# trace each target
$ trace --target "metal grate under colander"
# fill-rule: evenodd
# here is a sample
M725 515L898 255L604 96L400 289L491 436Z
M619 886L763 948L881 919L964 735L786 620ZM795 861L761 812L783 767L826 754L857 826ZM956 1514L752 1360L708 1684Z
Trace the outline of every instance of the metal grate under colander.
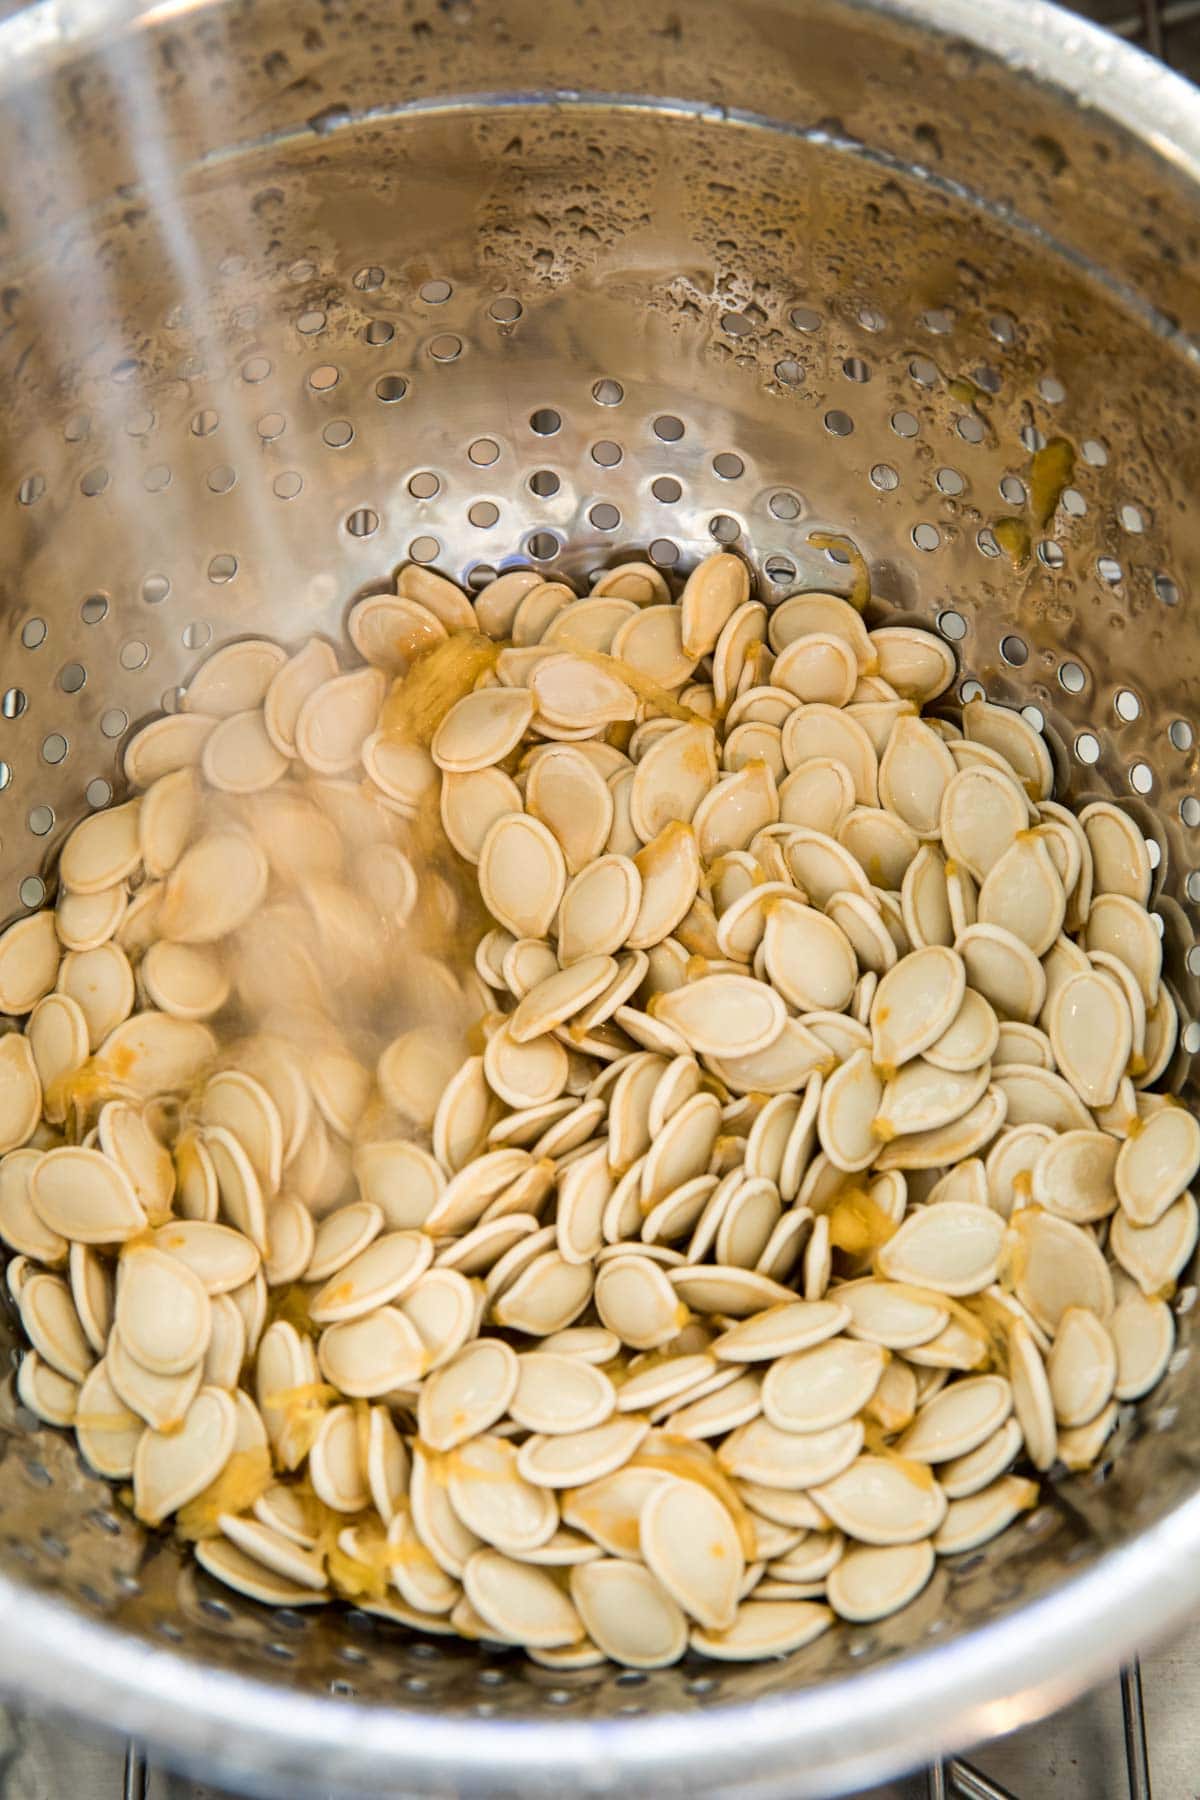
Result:
M1200 112L1189 91L1047 8L1021 0L808 0L803 4L588 0L554 12L529 0L361 0L224 0L64 22L50 0L0 25L0 167L9 171L0 226L0 582L0 915L39 904L69 824L112 798L126 733L165 705L204 647L232 634L338 631L347 602L412 557L477 582L503 561L555 559L581 577L629 543L682 572L717 540L752 553L767 593L851 585L846 553L813 545L814 530L849 530L868 557L877 607L937 626L961 653L964 678L1044 724L1066 794L1118 793L1150 839L1169 970L1186 1027L1171 1081L1183 1091L1200 1038L1200 876L1194 472ZM411 1790L829 1792L1055 1704L1188 1604L1198 1584L1200 1449L1189 1286L1178 1295L1179 1351L1163 1387L1121 1426L1116 1464L1070 1483L985 1553L958 1559L896 1620L830 1637L784 1666L554 1676L510 1658L408 1640L346 1610L316 1619L244 1606L142 1533L80 1469L71 1446L0 1395L0 1592L18 1626L0 1644L0 1681L29 1698L136 1732L181 1759L290 1791L395 1783ZM1031 456L1057 435L1075 445L1074 469L1050 518L1030 491Z

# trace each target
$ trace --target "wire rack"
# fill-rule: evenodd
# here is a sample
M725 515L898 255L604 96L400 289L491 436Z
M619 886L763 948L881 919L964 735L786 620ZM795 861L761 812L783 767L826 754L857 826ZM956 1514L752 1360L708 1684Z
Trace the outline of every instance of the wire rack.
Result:
M967 1760L952 1757L907 1781L859 1796L856 1800L1049 1800L1060 1791L1056 1775L1040 1771L1030 1775L1016 1792ZM1121 1673L1120 1683L1124 1736L1126 1781L1130 1800L1152 1800L1141 1672L1137 1663ZM235 1796L162 1777L161 1771L150 1768L137 1746L128 1744L125 1751L120 1793L123 1800L236 1800ZM107 1777L116 1777L120 1764L109 1763L99 1782L100 1771L89 1772L99 1798ZM1161 1800L1183 1800L1183 1792L1173 1783ZM61 1785L50 1791L46 1800L65 1800L65 1789ZM1187 1782L1187 1800L1199 1791ZM1108 1792L1116 1794L1119 1784L1105 1783Z
M1101 25L1118 36L1141 47L1194 80L1200 81L1200 0L1109 0L1060 0L1073 10Z
M1200 84L1200 0L1066 0L1059 2L1159 59ZM912 1800L924 1790L925 1800L1044 1800L1046 1790L1015 1793L966 1759L954 1757L932 1764L923 1777L886 1792L900 1800ZM1137 1659L1119 1675L1126 1781L1130 1800L1152 1800L1146 1714L1141 1667ZM156 1800L159 1771L151 1769L137 1744L130 1743L125 1747L121 1785L122 1800ZM1200 1799L1200 1789L1189 1784L1190 1793ZM180 1791L173 1781L169 1783L172 1796ZM192 1795L208 1794L208 1790L190 1789ZM0 14L10 9L0 0ZM862 1796L860 1800L875 1800L875 1796ZM1164 1800L1177 1800L1173 1793Z

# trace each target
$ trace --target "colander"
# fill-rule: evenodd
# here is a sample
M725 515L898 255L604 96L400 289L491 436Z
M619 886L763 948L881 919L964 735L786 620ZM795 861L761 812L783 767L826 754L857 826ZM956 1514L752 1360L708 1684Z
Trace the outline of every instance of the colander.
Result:
M1151 840L1167 961L1184 1029L1168 1085L1186 1092L1199 1043L1200 784L1196 760L1198 521L1200 99L1160 68L1037 0L172 0L139 13L41 0L0 24L0 458L0 914L36 907L50 889L56 847L71 823L120 794L120 747L139 722L166 707L205 648L236 634L338 632L348 603L415 558L477 586L502 565L553 562L579 579L631 548L682 574L717 541L752 557L765 595L861 588L865 561L874 609L939 629L960 652L962 693L984 690L1045 727L1066 796L1117 795ZM345 1608L303 1617L242 1604L133 1522L60 1434L35 1426L5 1381L0 1407L0 1683L27 1702L137 1735L174 1762L268 1793L828 1795L1051 1709L1178 1620L1200 1593L1200 1371L1189 1285L1176 1296L1180 1345L1163 1385L1121 1424L1110 1464L1068 1481L984 1552L945 1563L920 1599L884 1625L839 1631L781 1664L562 1675L447 1641L419 1642Z

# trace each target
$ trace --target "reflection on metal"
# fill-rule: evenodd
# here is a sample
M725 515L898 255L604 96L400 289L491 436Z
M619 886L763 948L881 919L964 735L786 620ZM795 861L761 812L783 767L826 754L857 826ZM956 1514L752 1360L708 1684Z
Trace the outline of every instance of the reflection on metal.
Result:
M1199 770L1172 727L1195 728L1200 676L1195 417L1200 408L1200 252L1195 241L1200 105L1185 84L1037 0L740 0L584 0L570 9L519 0L398 10L389 0L208 0L80 45L48 5L21 38L0 26L0 165L11 172L0 222L0 667L0 917L36 902L68 825L120 789L120 746L138 721L169 705L202 646L229 634L339 632L347 602L417 557L467 579L556 548L581 581L626 542L681 572L733 529L775 598L803 586L850 590L855 566L811 534L848 531L864 557L878 614L950 620L966 678L1043 719L1065 793L1118 793L1153 841L1168 970L1188 1024L1170 1082L1186 1092L1200 1032L1190 875L1200 866ZM535 1791L525 1744L538 1745L540 1791L568 1795L599 1752L612 1787L718 1784L803 1800L978 1738L998 1715L1030 1720L1097 1678L1200 1598L1200 1382L1187 1284L1177 1296L1180 1356L1152 1400L1124 1421L1111 1477L1073 1481L978 1557L963 1557L894 1621L830 1635L788 1664L557 1676L505 1655L416 1641L360 1614L268 1615L217 1589L113 1507L65 1439L0 1397L0 1603L21 1626L0 1641L0 1681L31 1705L64 1707L257 1788ZM1074 471L1044 529L1023 503L1039 452L1060 437L1074 446ZM1136 719L1115 710L1122 690L1139 695Z

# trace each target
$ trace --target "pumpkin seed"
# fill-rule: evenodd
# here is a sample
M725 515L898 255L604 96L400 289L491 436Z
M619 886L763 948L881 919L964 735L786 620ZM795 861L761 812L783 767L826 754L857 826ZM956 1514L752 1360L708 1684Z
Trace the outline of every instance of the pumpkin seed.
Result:
M517 938L543 938L555 918L565 886L566 869L558 842L544 824L519 812L502 814L489 829L480 848L478 874L481 895L490 913Z
M1107 1323L1115 1349L1116 1367L1113 1391L1116 1399L1122 1401L1136 1400L1151 1390L1163 1376L1174 1349L1175 1327L1170 1309L1161 1299L1149 1298L1135 1290L1119 1301Z
M935 1131L958 1120L979 1102L987 1088L991 1072L989 1063L965 1073L941 1070L920 1057L910 1061L886 1084L873 1126L875 1136L886 1143L905 1135Z
M884 1085L867 1049L859 1049L829 1077L822 1088L818 1117L818 1133L823 1150L838 1169L851 1172L866 1168L875 1158L879 1145L873 1126L884 1094Z
M825 1430L800 1434L781 1431L764 1418L757 1418L734 1431L722 1444L717 1459L725 1470L740 1481L749 1481L770 1489L814 1489L830 1481L853 1463L862 1447L864 1436L863 1424L857 1418ZM821 1505L818 1494L813 1494L815 1504Z
M1151 915L1139 904L1124 894L1101 893L1095 898L1089 911L1084 934L1084 944L1088 952L1107 952L1125 964L1139 983L1147 1009L1156 1005L1162 961L1162 942Z
M850 1314L844 1328L850 1337L877 1344L894 1351L904 1351L932 1340L942 1331L949 1318L949 1310L939 1303L935 1294L915 1292L909 1287L871 1278L843 1284L837 1289L838 1301Z
M1001 1376L984 1375L953 1382L924 1404L897 1445L897 1454L916 1461L940 1464L965 1457L998 1432L1011 1411L1012 1397L1008 1382Z
M1110 1229L1109 1248L1118 1263L1137 1283L1147 1298L1160 1298L1169 1293L1192 1253L1197 1239L1198 1219L1196 1203L1190 1192L1186 1192L1168 1206L1152 1226L1137 1226L1123 1207L1113 1215Z
M637 1417L615 1416L603 1423L580 1431L550 1436L535 1434L527 1439L516 1454L517 1468L525 1481L540 1489L574 1488L612 1474L624 1466L635 1453L649 1429L648 1421Z
M1051 1467L1055 1459L1057 1443L1053 1398L1043 1361L1028 1329L1018 1320L1008 1333L1009 1371L1014 1413L1023 1435L1027 1453L1035 1468L1043 1472Z
M1114 1302L1111 1274L1093 1236L1084 1228L1033 1207L1014 1214L1010 1227L1013 1234L1013 1291L1041 1328L1052 1333L1057 1331L1060 1318L1070 1306L1083 1307L1106 1319L1111 1314Z
M1042 1067L1010 1064L994 1070L993 1083L995 1090L1003 1096L1006 1104L1006 1118L1011 1125L1042 1124L1055 1131L1064 1132L1089 1129L1093 1123L1091 1115L1069 1083L1060 1076Z
M973 1450L939 1465L937 1480L950 1501L954 1501L980 1491L1006 1471L1020 1452L1023 1442L1021 1427L1011 1415L998 1430Z
M485 1624L501 1635L501 1639L546 1649L573 1645L580 1636L580 1621L573 1605L552 1578L538 1569L487 1547L472 1554L463 1571L465 1593Z
M841 1011L849 1002L858 974L855 953L846 935L832 919L806 906L781 900L768 914L763 941L768 978L787 1003L802 1011L823 1009Z
M968 925L955 939L955 948L965 965L967 982L990 1003L1001 1019L1013 1019L1031 1023L1045 1004L1046 978L1040 962L1024 942L1003 926L980 923Z
M709 1630L727 1630L734 1624L745 1563L739 1537L728 1511L707 1489L691 1481L668 1479L650 1490L640 1516L640 1546L646 1564L662 1586L698 1625Z
M838 708L819 703L797 705L782 726L782 749L787 768L792 771L812 757L833 758L850 771L857 803L870 806L878 803L878 759L873 745L863 726Z
M865 1341L835 1337L817 1346L784 1356L773 1363L763 1379L762 1400L764 1415L777 1428L787 1431L822 1431L857 1415L872 1397L887 1362L887 1354L881 1347Z
M931 1542L882 1547L854 1545L831 1574L826 1585L830 1606L838 1616L852 1623L866 1623L886 1617L909 1603L927 1584L934 1569L935 1555Z
M980 924L1003 927L1026 944L1036 957L1043 955L1058 937L1065 914L1066 896L1044 839L1035 833L1021 832L993 865L980 886L977 915Z
M752 1599L740 1603L733 1626L721 1632L694 1629L689 1636L690 1648L714 1660L739 1662L786 1655L805 1647L830 1626L833 1616L829 1608L809 1601L759 1601Z
M665 1419L664 1429L674 1436L698 1440L724 1435L758 1416L762 1409L761 1384L757 1375L739 1375L734 1368L721 1374L734 1376L709 1392L683 1396Z
M678 1031L694 1053L716 1055L724 1059L746 1057L768 1049L781 1034L787 1017L782 1000L771 988L742 975L721 974L703 976L683 987L657 997L653 1005L653 1015Z
M950 1556L976 1549L1006 1529L1022 1512L1036 1505L1038 1493L1037 1483L1021 1477L1006 1474L987 1487L968 1497L952 1502L942 1525L934 1536L933 1545L938 1554Z
M938 1039L923 1050L924 1059L936 1068L961 1073L977 1068L992 1059L999 1043L1001 1028L994 1011L987 1001L973 989L966 989L957 1013Z
M574 1567L570 1572L570 1594L588 1636L613 1660L632 1668L646 1669L667 1666L679 1660L688 1646L688 1629L685 1614L652 1573L644 1565L619 1558L604 1558Z
M893 1071L935 1044L954 1023L963 1003L967 976L962 959L955 951L938 944L914 951L881 977L871 1005L871 1025L874 1062L882 1068Z
M351 1397L375 1398L411 1384L425 1371L427 1353L416 1328L398 1308L385 1305L349 1320L335 1323L322 1333L318 1348L319 1366L327 1381Z
M604 777L580 747L551 745L540 752L530 769L526 789L526 802L529 813L549 829L561 847L568 871L573 874L583 869L603 851L615 818L613 794Z
M945 746L927 724L909 713L897 719L879 766L878 778L880 803L893 813L921 839L939 835L943 794L956 773L953 760Z
M192 1267L176 1254L166 1254L162 1250L137 1247L123 1258L116 1296L115 1324L129 1353L149 1372L166 1376L177 1375L193 1367L206 1351L212 1326L211 1308L205 1287Z
M542 1250L535 1255L507 1287L503 1287L492 1303L492 1316L496 1324L540 1338L572 1325L592 1299L593 1273L589 1266L567 1262L557 1251ZM491 1275L496 1275L501 1265L497 1264Z
M858 1541L874 1545L891 1545L918 1542L936 1532L945 1517L948 1503L935 1481L918 1479L896 1461L872 1455L862 1455L835 1477L815 1486L812 1498L840 1530Z
M1137 1134L1127 1138L1116 1157L1114 1177L1117 1196L1128 1219L1135 1226L1153 1226L1191 1182L1200 1166L1200 1126L1192 1114L1180 1106L1168 1105L1148 1119Z
M1086 806L1078 816L1092 853L1094 893L1123 895L1143 907L1148 904L1151 889L1152 873L1145 841L1133 820L1117 806L1103 801Z
M1070 1428L1086 1425L1100 1412L1112 1396L1117 1376L1117 1355L1113 1339L1095 1314L1083 1308L1069 1307L1062 1315L1047 1362L1047 1373L1058 1425Z
M1107 1439L1115 1428L1118 1417L1118 1408L1114 1400L1088 1425L1058 1432L1058 1456L1068 1470L1077 1471L1088 1468L1096 1462Z
M938 944L948 946L953 942L954 930L950 912L946 865L934 845L924 843L905 872L901 890L902 915L906 931L915 949Z
M141 1434L133 1458L132 1473L136 1515L147 1524L157 1525L200 1493L218 1477L233 1451L236 1432L236 1412L230 1396L218 1388L202 1388L190 1405L179 1430L167 1435L149 1428Z
M1031 1186L1025 1194L1048 1211L1075 1224L1088 1224L1108 1216L1116 1207L1115 1167L1120 1146L1108 1133L1092 1130L1070 1130L1053 1137L1047 1127L1025 1126L1024 1133L1040 1132L1040 1140L1031 1140L1031 1148L1040 1141L1045 1144L1031 1164Z
M875 1259L880 1272L888 1278L954 1296L980 1292L997 1277L1003 1244L1004 1222L996 1214L967 1202L950 1202L911 1215L889 1241L880 1247Z
M1099 971L1071 976L1057 988L1046 1008L1046 1026L1058 1067L1088 1107L1104 1106L1112 1102L1132 1051L1132 1023L1129 1007L1116 980Z

